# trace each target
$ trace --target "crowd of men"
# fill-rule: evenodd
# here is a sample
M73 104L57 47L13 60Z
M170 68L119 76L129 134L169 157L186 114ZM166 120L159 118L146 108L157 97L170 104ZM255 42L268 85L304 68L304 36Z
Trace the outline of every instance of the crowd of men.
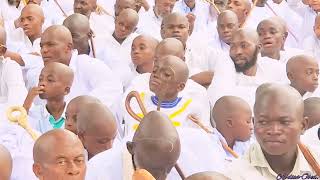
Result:
M143 0L0 0L0 180L185 180L255 180L320 179L320 98L319 75L320 49L320 0Z

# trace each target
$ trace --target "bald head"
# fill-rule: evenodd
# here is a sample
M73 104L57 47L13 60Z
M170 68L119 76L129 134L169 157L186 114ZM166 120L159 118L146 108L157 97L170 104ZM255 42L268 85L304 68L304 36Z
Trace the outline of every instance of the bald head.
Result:
M134 156L135 160L135 164L138 169L145 169L149 171L157 180L159 175L166 176L167 174L162 173L169 173L171 169L176 163L179 157L180 153L180 143L179 136L176 130L171 121L166 115L160 112L156 111L151 111L143 118L137 130L134 135L132 142L127 142L127 147L130 153ZM158 171L160 171L160 175Z
M239 29L233 33L232 37L231 42L236 41L245 40L253 43L257 45L259 44L259 37L256 31L251 29L246 28L244 29L245 28L241 28Z
M41 39L42 42L44 38L45 39L54 40L57 41L67 43L72 43L72 37L70 32L69 29L62 25L53 25L49 27L43 32Z
M320 123L320 98L318 97L312 97L305 100L304 101L304 116L309 118L308 128L311 128L316 125Z
M27 5L22 9L21 14L22 17L26 16L30 15L29 16L33 15L38 17L42 19L43 21L44 19L44 14L42 9L39 5L35 4L29 4Z
M157 49L156 48L159 43L159 41L155 38L151 36L143 34L138 36L132 41L142 41L146 43L146 45L147 43L149 47L153 49Z
M108 127L108 129L103 129L106 131L110 131L110 134L113 134L113 139L116 133L116 121L113 115L109 109L103 104L99 102L94 102L96 103L87 103L82 105L77 116L77 123L78 131L86 132L89 133L93 133L100 127L105 126L103 127Z
M231 22L238 23L238 18L237 16L233 11L229 10L225 10L223 11L218 15L217 22L218 24L222 22Z
M180 59L184 59L184 56L185 52L183 44L178 40L175 38L166 38L160 42L156 48L155 58L160 58L169 55L171 55L179 57Z
M35 4L28 4L22 9L20 17L20 26L31 42L33 42L35 39L39 38L42 32L42 26L44 22L44 15L42 9L39 5Z
M297 70L301 68L302 65L311 64L315 64L313 65L317 64L317 62L313 57L306 55L296 55L298 56L294 56L288 60L286 67L287 74L288 73L293 73L297 71Z
M184 61L177 57L172 55L168 55L163 57L158 60L159 61L163 62L164 65L170 67L171 67L175 74L175 77L178 82L182 82L186 83L186 82L189 77L189 71L187 65Z
M11 179L12 167L12 158L10 153L7 148L0 144L0 179L3 180L7 180Z
M76 32L84 32L89 33L90 31L90 26L89 19L84 15L77 13L76 13L69 16L64 20L63 25L68 28L71 33Z
M66 86L71 87L73 82L74 77L74 73L72 69L68 66L64 64L56 62L52 62L52 63L45 64L45 66L43 69L41 74L45 72L49 74L53 75L56 77L58 77L59 81L62 81Z
M137 25L139 20L139 16L137 12L135 10L128 8L126 9L125 9L120 12L118 17L117 18L125 19L128 23L133 24L134 24L135 27Z
M4 28L0 26L0 44L2 45L6 45L6 32Z
M230 180L230 179L226 177L222 174L215 172L208 171L206 172L202 172L194 174L186 178L185 180Z
M83 151L84 150L81 142L77 136L71 132L67 130L61 129L55 129L42 134L36 141L34 145L33 152L34 163L38 163L43 164L49 162L52 157L56 157L59 156L59 152L63 152L69 150L74 149L74 151L78 150L78 148ZM60 151L55 150L60 149ZM83 156L83 152L81 153Z
M121 11L128 8L131 9L135 9L136 7L136 1L134 0L116 0L116 2L114 6L115 12L115 16L118 16Z

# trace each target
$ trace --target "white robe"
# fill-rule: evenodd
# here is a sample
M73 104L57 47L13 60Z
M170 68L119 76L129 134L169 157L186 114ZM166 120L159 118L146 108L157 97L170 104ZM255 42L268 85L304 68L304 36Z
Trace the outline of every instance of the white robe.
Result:
M100 15L94 12L92 13L91 13L89 21L90 22L90 26L96 36L105 36L106 33L111 34L113 33L115 25L114 24L114 19L112 16L105 14Z
M309 7L308 7L304 14L302 26L300 30L300 34L301 42L303 42L306 38L312 34L314 34L313 28L315 20L317 13L314 11Z
M161 17L156 17L156 16L153 10L153 7L149 7L151 8L146 12L140 15L137 32L141 34L146 34L151 36L161 41L162 39L160 32L162 19Z
M318 124L307 130L305 132L300 138L302 143L312 147L315 148L320 149L320 141L318 135L319 124Z
M8 58L4 59L3 60L0 56L0 104L17 105L22 105L24 101L27 94L27 92L23 79L21 68L16 62Z
M286 70L285 65L273 59L265 57L260 57L257 61L257 71L255 76L247 76L242 73L236 72L234 64L230 58L229 61L219 62L218 67L212 82L208 89L208 93L212 106L222 96L230 95L237 96L247 101L252 108L255 101L255 92L257 87L264 83L278 83L285 84L289 82L286 75Z
M303 45L304 50L309 54L315 58L316 58L317 61L320 62L320 40L316 37L314 33L313 34L309 36L304 40Z
M181 151L178 163L181 169L186 176L199 172L206 171L213 171L222 172L225 166L224 161L222 157L223 152L216 148L217 144L213 143L208 135L201 131L190 128L178 128L177 130L179 134L181 146ZM131 180L133 169L132 164L131 157L126 148L123 144L122 147L117 148L106 151L99 154L94 157L88 164L87 169L86 180ZM169 180L176 180L180 178L174 167L166 178ZM122 142L126 144L126 140L130 140L130 142L132 138L128 138Z

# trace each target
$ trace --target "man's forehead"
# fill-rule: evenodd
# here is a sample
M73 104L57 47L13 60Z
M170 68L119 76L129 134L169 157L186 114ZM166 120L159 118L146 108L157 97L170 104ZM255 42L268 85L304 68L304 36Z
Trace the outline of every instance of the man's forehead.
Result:
M262 21L258 27L258 30L263 29L269 28L270 29L281 29L281 25L273 22L271 21L263 21L263 23Z
M172 17L171 17L167 19L164 23L164 24L168 26L171 25L186 25L188 24L188 20L184 17L176 16Z

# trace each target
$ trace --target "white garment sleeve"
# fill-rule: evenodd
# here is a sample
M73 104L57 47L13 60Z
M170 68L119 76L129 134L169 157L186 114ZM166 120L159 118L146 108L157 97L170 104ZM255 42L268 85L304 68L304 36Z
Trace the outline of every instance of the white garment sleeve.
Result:
M6 65L4 76L6 76L4 78L6 82L8 93L8 101L11 105L12 104L22 105L25 99L27 94L27 90L26 90L23 78L22 73L21 67L15 62L9 59Z

